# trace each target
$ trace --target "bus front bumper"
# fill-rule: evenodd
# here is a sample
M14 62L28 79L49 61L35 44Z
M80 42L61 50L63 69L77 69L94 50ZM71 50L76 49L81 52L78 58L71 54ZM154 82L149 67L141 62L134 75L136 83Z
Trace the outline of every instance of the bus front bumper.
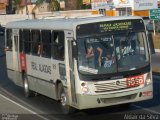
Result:
M101 94L96 95L82 94L77 94L77 109L83 109L94 108L110 106L115 105L129 103L140 101L151 99L153 98L153 89L152 84L149 85L140 89L124 92L117 92L110 94L103 94L99 95Z

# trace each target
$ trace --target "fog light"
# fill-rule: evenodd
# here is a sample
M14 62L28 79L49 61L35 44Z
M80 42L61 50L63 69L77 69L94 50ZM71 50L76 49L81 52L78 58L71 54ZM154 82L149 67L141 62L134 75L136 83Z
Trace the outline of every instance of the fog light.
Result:
M84 93L88 93L89 89L86 87L82 87L82 92Z
M151 79L146 79L146 85L150 84L151 83Z
M83 94L88 94L90 92L88 87L87 83L83 82L81 84L81 89Z
M81 83L81 86L84 87L86 85L83 81L83 83Z

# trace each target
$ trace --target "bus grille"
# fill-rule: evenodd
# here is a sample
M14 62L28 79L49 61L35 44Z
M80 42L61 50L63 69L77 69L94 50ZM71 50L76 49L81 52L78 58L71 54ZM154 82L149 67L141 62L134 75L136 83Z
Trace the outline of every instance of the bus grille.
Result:
M127 85L126 81L113 81L115 82L111 81L113 82L101 83L97 84L99 83L94 84L95 88L95 92L97 93L104 92L108 92L122 90L130 88L134 88L140 86L140 85L129 87Z
M137 94L130 94L132 95L120 96L122 97L108 98L100 98L101 102L104 103L108 103L106 104L111 103L124 102L124 101L131 100L136 98Z

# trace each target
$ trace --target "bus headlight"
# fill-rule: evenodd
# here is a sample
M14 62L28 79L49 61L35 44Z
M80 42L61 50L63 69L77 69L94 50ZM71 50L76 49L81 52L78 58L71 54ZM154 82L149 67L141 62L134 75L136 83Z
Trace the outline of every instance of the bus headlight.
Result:
M88 87L86 83L84 82L82 82L81 85L81 89L83 94L88 94L90 92Z
M152 83L151 77L150 73L148 74L147 75L145 82L145 86L146 86Z
M146 79L146 85L152 84L151 83L151 79Z

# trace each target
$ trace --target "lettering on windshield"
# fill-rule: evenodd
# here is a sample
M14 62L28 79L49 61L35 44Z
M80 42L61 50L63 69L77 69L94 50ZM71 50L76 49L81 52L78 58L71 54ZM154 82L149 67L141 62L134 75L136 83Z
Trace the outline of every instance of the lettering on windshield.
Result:
M101 23L99 26L101 32L113 31L120 30L125 30L132 29L132 22L128 21L126 22L122 22L108 23Z
M98 39L96 38L88 38L86 39L87 43L94 43L102 41L104 42L107 41L112 41L112 38L110 37L100 36L102 37L98 37Z

